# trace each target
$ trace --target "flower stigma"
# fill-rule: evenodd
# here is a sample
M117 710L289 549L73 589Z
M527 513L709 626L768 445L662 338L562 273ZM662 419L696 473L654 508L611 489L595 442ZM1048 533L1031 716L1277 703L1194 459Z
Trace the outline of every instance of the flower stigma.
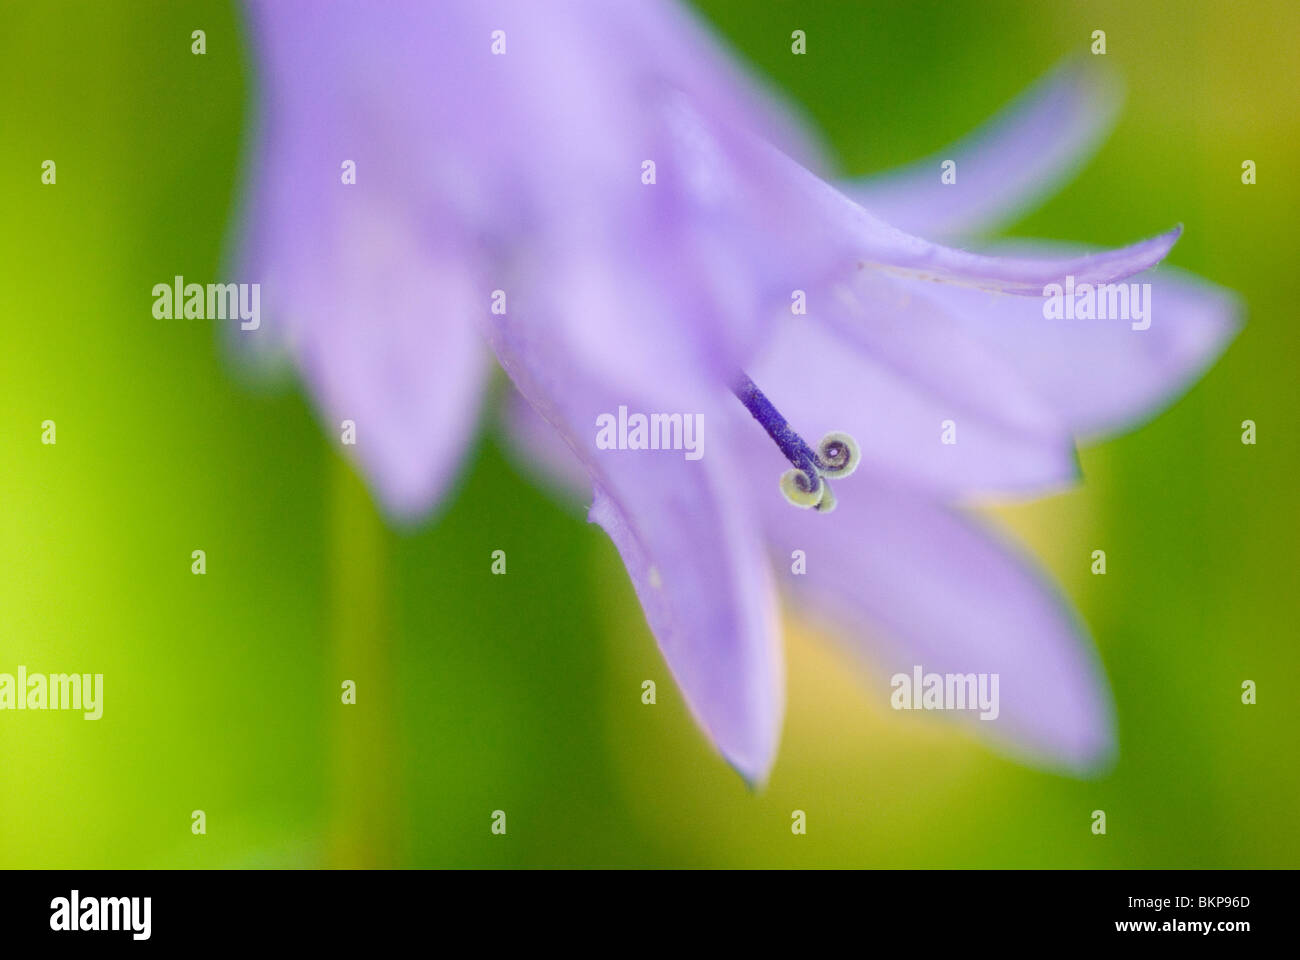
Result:
M836 501L827 480L848 477L857 467L861 459L859 446L848 433L832 432L823 437L816 450L809 446L747 375L742 372L730 389L770 436L792 467L781 475L779 486L783 496L793 505L826 513L834 509Z

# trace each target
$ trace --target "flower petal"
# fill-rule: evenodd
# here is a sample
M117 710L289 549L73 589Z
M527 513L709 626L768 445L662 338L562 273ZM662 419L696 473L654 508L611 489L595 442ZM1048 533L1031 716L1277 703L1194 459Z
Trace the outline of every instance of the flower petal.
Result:
M909 277L1038 297L1049 283L1063 283L1068 274L1078 282L1105 283L1145 270L1162 260L1182 233L1181 224L1155 237L1123 247L1074 257L1001 257L984 255L942 245L908 233L880 219L833 186L766 143L749 139L746 168L769 185L758 213L770 239L790 262L807 269L823 268L808 280L843 279L855 268L874 267Z
M1128 284L1151 284L1146 319L1044 319L1042 299L1012 297L953 288L933 289L933 296L963 316L968 333L1004 360L1062 419L1076 437L1121 431L1153 416L1186 390L1224 350L1241 326L1242 305L1235 294L1185 272L1164 266L1129 278ZM1150 323L1147 329L1134 329L1133 325Z
M773 591L761 544L734 506L711 461L707 466L676 470L677 477L661 476L658 481L677 485L677 490L662 490L643 483L627 483L629 473L616 490L594 481L594 500L589 517L610 535L628 571L649 624L694 717L737 771L754 786L765 782L777 752L784 704L784 677Z
M493 321L490 336L499 358L519 390L563 439L590 476L595 495L589 518L608 532L626 565L649 625L694 717L727 759L751 784L764 781L775 757L783 715L784 679L774 592L747 490L734 484L735 473L723 441L708 434L703 459L687 460L683 450L626 450L597 448L597 419L603 414L616 415L621 404L633 411L650 412L625 386L613 386L567 354L563 341L548 334L550 306L523 293L509 320ZM714 409L702 412L706 425L714 422Z
M546 422L517 390L510 390L502 405L499 425L506 441L507 454L517 466L561 497L575 503L585 503L590 499L591 481L586 469L556 429Z
M921 667L925 673L996 674L999 678L999 712L996 719L979 720L974 713L962 714L979 732L1029 760L1077 772L1089 772L1109 761L1114 749L1114 717L1107 685L1088 635L1058 591L1022 559L992 541L971 522L903 488L876 482L859 472L840 486L837 512L825 517L791 509L772 496L764 515L776 555L788 559L795 548L806 552L806 574L787 578L806 616L837 626L846 641L877 665L879 681L871 688L883 704L891 695L884 678Z
M799 433L812 440L834 430L846 431L858 441L866 470L920 487L943 499L1009 494L1041 494L1073 484L1078 475L1073 442L1064 426L1038 421L1051 412L1008 366L1005 375L980 375L999 368L994 357L942 312L894 313L895 301L874 300L875 318L857 335L846 336L814 317L790 317L776 326L767 348L748 371ZM944 442L945 421L952 421L951 443ZM774 472L783 469L778 455L766 467Z
M396 8L361 13L343 4L308 8L289 3L252 5L261 63L260 111L239 238L240 278L261 283L263 327L237 334L243 348L286 350L295 360L333 436L344 419L355 422L355 455L386 510L397 520L412 520L428 510L449 484L472 436L490 359L474 319L486 308L491 290L458 216L444 201L455 193L440 189L424 136L407 122L407 73L373 67L375 55L402 20ZM355 183L345 179L345 161L355 164Z
M1070 61L1050 73L972 134L926 158L905 167L846 184L844 189L852 198L884 220L910 232L937 237L952 237L986 230L1014 217L1070 176L1090 156L1114 122L1120 98L1110 74L1080 61ZM941 182L941 164L949 160L955 162L955 183Z
M513 298L514 281L529 258L557 250L555 283L568 285L570 308L553 314L551 330L589 365L645 394L679 395L737 365L756 337L759 267L748 260L752 248L711 227L716 211L700 202L700 176L726 177L728 171L686 166L700 156L678 148L665 104L685 99L706 115L728 115L800 157L815 158L817 150L783 108L750 82L688 13L670 5L578 2L546 6L520 0L319 4L280 0L249 4L259 63L259 130L246 228L247 262L274 302L267 324L292 348L328 416L353 415L367 400L366 425L358 424L358 450L393 511L421 510L448 472L432 461L461 446L482 375L463 328L448 325L484 311L494 290ZM642 183L642 163L658 159L658 183ZM341 183L342 162L355 162L355 183ZM709 312L708 325L685 320L692 308ZM394 260L385 264L369 252L373 246ZM392 320L393 308L420 312Z
M355 423L355 453L385 508L396 520L415 520L435 503L451 480L475 429L476 416L489 368L489 356L473 318L483 309L484 293L474 286L472 265L421 236L409 216L388 207L371 186L319 183L314 191L302 184L313 179L310 170L286 155L279 140L271 140L264 150L240 276L262 284L262 328L238 333L243 347L287 349L295 360L332 435L346 419Z

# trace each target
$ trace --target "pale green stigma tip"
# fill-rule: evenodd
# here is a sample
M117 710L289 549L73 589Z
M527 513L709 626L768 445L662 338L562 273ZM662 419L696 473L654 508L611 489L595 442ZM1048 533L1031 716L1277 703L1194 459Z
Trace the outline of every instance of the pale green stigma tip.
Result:
M823 477L834 478L843 478L852 474L857 468L861 460L860 450L855 440L849 434L842 432L832 432L823 437L817 449L818 469Z
M823 481L821 485L822 494L821 498L814 508L817 512L824 513L829 513L835 509L837 502L828 482Z
M826 483L818 482L814 488L811 478L801 470L793 468L784 472L780 479L780 488L782 493L791 504L803 508L810 508L818 505L822 498Z

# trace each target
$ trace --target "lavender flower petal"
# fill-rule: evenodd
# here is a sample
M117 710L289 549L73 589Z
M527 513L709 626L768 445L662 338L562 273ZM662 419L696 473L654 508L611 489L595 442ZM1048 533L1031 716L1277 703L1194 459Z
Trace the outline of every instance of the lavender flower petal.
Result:
M1076 437L1093 436L1130 428L1157 414L1192 385L1225 348L1241 327L1242 304L1235 294L1185 272L1166 266L1128 278L1128 285L1151 284L1147 319L1044 319L1042 300L951 289L933 290L934 295L963 317L966 330L1010 365L1063 420ZM1133 329L1134 324L1150 323L1148 329Z
M1000 257L983 255L943 245L912 235L880 219L830 184L770 144L756 138L719 117L701 117L687 126L710 131L717 148L711 152L735 170L743 170L748 189L743 207L731 201L724 210L737 226L748 218L751 233L767 240L753 249L763 261L783 263L782 277L801 276L807 285L845 280L855 270L875 268L914 278L1037 297L1046 285L1074 275L1080 282L1105 283L1137 273L1161 261L1181 235L1181 225L1149 239L1123 247L1075 257ZM689 104L679 104L679 114L691 111ZM734 226L729 235L741 235Z
M911 675L915 666L937 673L999 675L999 716L985 721L962 713L979 732L1020 757L1073 772L1089 773L1108 763L1115 746L1113 709L1105 680L1087 632L1056 589L1011 550L996 545L977 525L901 487L875 482L858 471L852 496L842 496L835 514L828 518L792 510L774 502L764 515L775 556L787 561L794 549L806 551L807 573L788 577L788 586L808 616L840 626L842 638L871 659L877 680L872 689L883 704L890 695L888 679L897 672Z
M273 137L266 145L240 275L263 286L262 328L240 334L240 345L252 350L285 349L295 360L330 434L339 439L344 420L356 427L354 451L385 509L397 521L417 518L439 499L454 475L476 425L478 407L489 370L489 356L474 322L483 301L473 280L474 268L463 257L420 238L417 225L369 188L358 184L349 195L337 184L302 185L303 168L285 154L298 146Z
M710 168L706 139L685 141L672 105L687 101L703 117L724 116L815 166L817 146L775 99L747 78L677 4L478 2L303 3L279 0L249 3L260 62L258 129L244 242L253 267L282 316L271 320L295 344L303 364L314 362L322 392L341 396L358 377L335 367L356 342L330 339L338 316L383 315L342 301L320 316L302 298L329 276L347 277L359 268L348 261L387 236L402 236L414 250L456 250L466 258L464 277L475 286L473 313L482 312L495 288L513 296L520 262L540 250L564 251L556 281L569 283L573 307L554 316L552 333L613 377L644 393L661 389L679 395L743 362L761 324L764 266L751 260L753 235L740 245L711 200L709 184L730 183L745 197L763 189L745 169ZM356 184L340 184L341 161L356 161ZM395 497L405 505L424 496L404 482ZM656 184L641 182L646 160L661 164ZM710 309L710 324L687 321L690 307ZM423 430L416 446L438 433L433 424L412 422ZM494 31L501 31L505 54L492 54ZM407 262L419 285L418 257ZM389 360L379 357L378 381Z
M1020 374L1005 364L1006 376L979 376L980 371L999 368L998 358L941 314L934 318L921 309L892 314L883 300L871 303L873 314L854 335L844 336L813 316L788 318L776 327L766 349L749 371L787 417L806 436L819 437L833 430L845 430L858 440L866 470L917 486L944 500L982 495L1041 494L1070 485L1079 477L1074 445L1066 426L1044 401L1029 390ZM904 345L925 336L924 323L932 318L937 324L928 336L933 347L908 354ZM766 472L781 469L780 458L765 446ZM957 443L941 443L945 421L953 421ZM980 358L971 367L963 366L965 356Z
M505 443L506 453L519 470L536 482L549 488L556 495L572 503L589 503L591 491L591 478L582 464L557 430L547 423L517 390L510 390L502 405L498 425Z
M752 784L764 782L776 754L784 708L784 676L774 592L758 528L751 522L756 509L749 486L735 482L738 475L723 438L708 435L703 459L688 461L680 450L645 451L597 449L596 418L625 404L634 411L647 409L621 386L613 386L572 358L560 342L546 335L548 308L526 302L509 322L493 323L488 336L519 391L561 437L587 470L595 494L589 517L610 535L629 573L649 625L693 716L726 758ZM706 425L716 421L716 408L704 412Z

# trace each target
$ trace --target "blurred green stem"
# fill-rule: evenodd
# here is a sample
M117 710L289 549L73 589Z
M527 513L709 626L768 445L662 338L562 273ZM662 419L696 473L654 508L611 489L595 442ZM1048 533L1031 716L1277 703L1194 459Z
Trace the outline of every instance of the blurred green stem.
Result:
M387 532L368 494L351 465L337 458L331 469L330 599L328 624L331 654L329 678L331 705L336 717L333 727L332 789L327 856L329 866L348 868L385 867L393 865L396 849L396 819L400 805L395 779L394 699L396 691L391 660L393 642L387 588ZM355 705L343 703L344 681L355 682Z

